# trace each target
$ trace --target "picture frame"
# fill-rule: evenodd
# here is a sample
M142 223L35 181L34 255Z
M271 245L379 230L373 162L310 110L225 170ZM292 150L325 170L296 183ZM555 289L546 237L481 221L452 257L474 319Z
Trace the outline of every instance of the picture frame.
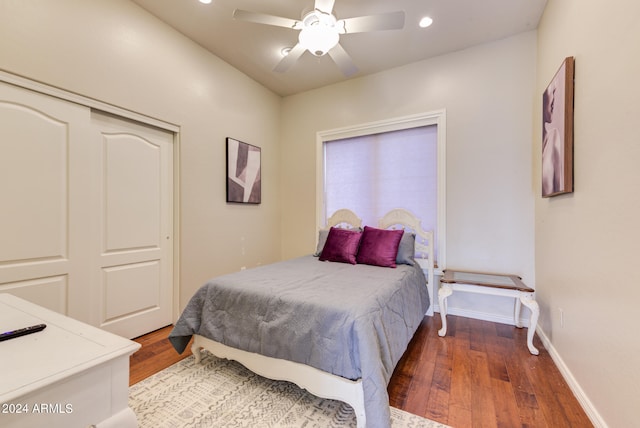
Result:
M574 81L575 63L573 57L567 57L564 61L543 93L542 154L541 170L542 182L542 197L549 197L574 192L573 171L573 152L574 148L573 135L574 95Z
M228 203L255 204L261 204L261 148L229 137L226 137L226 174L227 178L226 191L226 199Z

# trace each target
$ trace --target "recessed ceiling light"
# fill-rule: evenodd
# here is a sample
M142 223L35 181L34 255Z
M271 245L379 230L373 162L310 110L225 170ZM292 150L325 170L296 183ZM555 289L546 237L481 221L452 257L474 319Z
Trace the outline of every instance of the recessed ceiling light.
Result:
M209 4L213 1L211 0L198 0L203 4Z
M430 26L433 22L433 19L427 16L424 17L420 19L422 20L419 21L419 25L421 28L425 28Z

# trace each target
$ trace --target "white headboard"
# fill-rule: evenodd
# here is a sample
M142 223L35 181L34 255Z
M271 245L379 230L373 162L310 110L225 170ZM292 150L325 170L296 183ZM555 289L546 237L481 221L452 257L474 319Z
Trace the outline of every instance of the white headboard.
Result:
M362 228L362 220L352 211L348 209L340 209L335 212L327 221L327 228L332 227L342 227L346 226L349 228Z
M433 231L427 231L422 228L420 220L413 214L407 210L403 209L393 209L386 214L379 220L378 227L382 229L401 229L407 232L415 233L415 261L426 271L428 283L433 287L434 281L434 236Z

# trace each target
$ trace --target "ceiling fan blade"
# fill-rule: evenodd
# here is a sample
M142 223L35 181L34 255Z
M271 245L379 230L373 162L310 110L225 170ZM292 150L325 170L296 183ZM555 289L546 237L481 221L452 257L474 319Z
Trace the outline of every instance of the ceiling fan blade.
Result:
M390 13L349 18L338 21L337 26L340 27L340 33L345 34L374 31L401 29L404 27L405 19L405 11L398 11Z
M344 49L339 43L333 48L328 53L346 77L350 77L358 72L358 68L356 67L348 53Z
M237 9L233 13L233 19L249 22L262 24L295 29L301 29L301 21L293 19L271 15Z
M332 14L333 9L335 1L336 0L315 0L315 4L314 8L317 10L330 14Z
M304 53L306 49L299 43L294 46L286 56L278 63L274 69L274 71L279 72L286 72L300 57Z

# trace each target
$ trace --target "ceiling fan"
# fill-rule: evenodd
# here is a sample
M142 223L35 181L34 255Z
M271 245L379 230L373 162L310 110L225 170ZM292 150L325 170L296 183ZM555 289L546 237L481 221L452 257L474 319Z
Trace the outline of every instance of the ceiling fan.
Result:
M332 12L335 0L315 0L314 9L308 12L304 13L301 20L293 19L255 12L236 9L232 15L235 19L249 22L289 28L300 31L298 42L276 66L273 71L286 72L300 57L307 50L316 56L329 55L347 77L354 75L358 70L349 55L339 43L339 35L374 31L400 29L404 28L405 15L404 11L400 11L375 15L371 15L342 19L338 20Z

